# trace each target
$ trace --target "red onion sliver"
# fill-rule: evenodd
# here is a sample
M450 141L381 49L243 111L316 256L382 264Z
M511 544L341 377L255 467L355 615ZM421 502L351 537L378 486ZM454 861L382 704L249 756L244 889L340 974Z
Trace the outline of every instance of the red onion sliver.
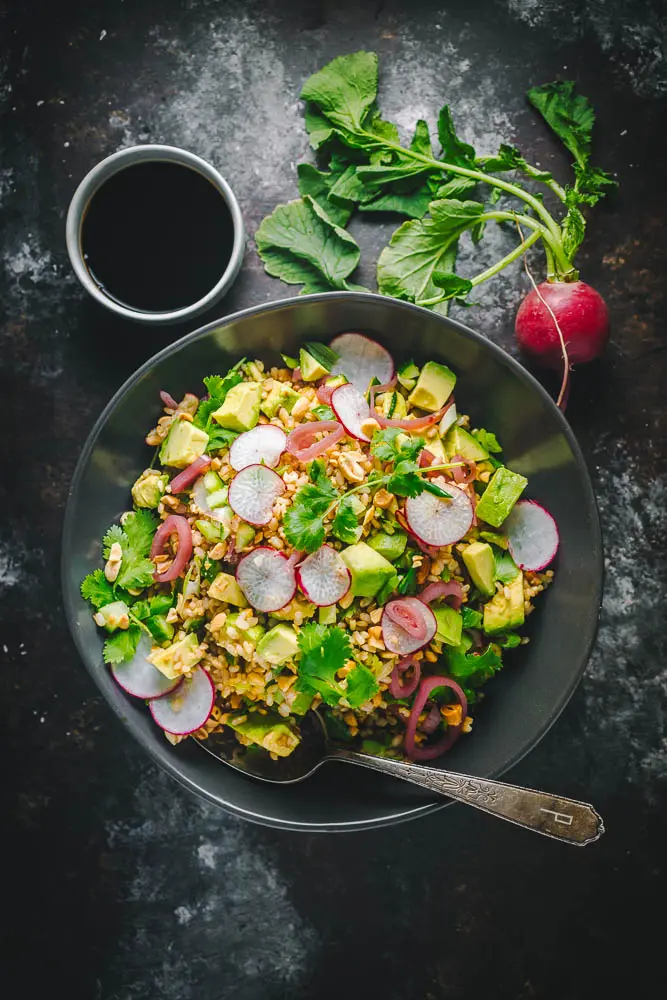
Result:
M424 448L421 452L419 457L418 464L420 468L426 468L432 465L435 461L435 457L428 449Z
M320 403L324 405L330 406L331 402L331 396L336 386L328 386L322 383L317 390L317 397Z
M443 676L437 676L423 679L413 704L410 717L407 724L404 743L406 754L411 760L423 761L435 759L447 751L457 739L462 729L463 721L467 714L467 699L461 687L453 679ZM430 746L420 748L415 743L415 737L419 718L433 690L445 686L451 688L457 696L462 706L462 723L458 726L449 726L447 731L441 740Z
M414 656L410 655L400 660L393 669L389 686L389 691L394 698L401 699L407 698L411 696L419 685L421 674L421 666L419 661ZM401 674L407 671L412 666L412 674L409 680L404 684L401 679Z
M430 584L418 595L420 600L427 604L439 598L449 599L448 602L454 610L459 610L461 606L463 598L462 585L457 581L451 580L449 581L438 581Z
M472 460L466 460L461 454L457 454L451 457L451 463L461 462L463 465L450 469L455 482L461 484L467 484L471 482L476 478L477 472L476 462Z
M185 469L175 476L170 483L170 490L172 494L177 494L182 492L194 483L203 471L208 468L212 460L210 456L203 455L198 458Z
M297 382L302 380L302 373L300 367L298 367L292 370L291 377L293 382Z
M442 718L437 704L433 703L430 707L429 711L426 717L419 725L420 730L428 735L433 733L438 727Z
M167 391L161 390L159 394L162 401L165 406L171 409L176 410L179 404Z
M150 558L153 559L164 552L168 540L175 533L178 537L178 550L170 567L163 573L155 572L154 579L160 583L172 581L181 575L192 554L193 545L191 528L186 518L180 515L169 515L157 530L153 540L150 552Z
M307 463L322 454L338 442L346 434L343 426L337 421L319 421L302 424L289 433L287 440L286 450L297 458L301 463ZM325 432L326 436L318 441L314 441L316 435L321 432Z
M448 407L448 402L437 412L418 418L388 419L378 412L375 406L376 395L394 388L395 380L391 382L380 386L372 386L370 390L370 408L372 417L383 427L395 427L410 431L423 429L433 425L439 421Z

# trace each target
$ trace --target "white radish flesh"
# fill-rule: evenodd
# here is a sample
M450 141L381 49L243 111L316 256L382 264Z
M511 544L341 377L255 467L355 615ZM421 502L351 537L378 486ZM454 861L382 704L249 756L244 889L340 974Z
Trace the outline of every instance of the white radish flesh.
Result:
M504 523L503 528L507 536L511 555L520 568L529 571L538 571L543 569L553 561L559 546L559 534L555 520L543 507L533 501L524 500L517 503Z
M215 688L209 675L200 667L196 667L190 677L186 677L175 691L162 697L151 701L150 710L154 720L163 730L175 735L187 735L202 727L209 717L215 700Z
M271 424L257 426L249 431L240 434L231 445L229 452L229 459L231 467L236 471L240 471L248 466L256 464L263 464L274 469L286 447L287 436L282 429Z
M467 494L453 483L439 478L434 481L452 496L449 498L442 498L427 492L422 493L416 497L405 499L405 515L409 528L421 542L434 547L440 547L453 544L463 538L472 525L474 514L472 503Z
M361 428L362 423L371 417L369 404L357 386L350 382L335 389L331 397L331 404L336 416L350 436L369 443L370 439Z
M346 595L351 585L351 574L340 555L332 546L326 544L306 558L296 570L296 581L308 600L318 606L329 606L334 604Z
M373 378L377 379L380 385L390 382L394 375L394 362L388 351L375 341L359 333L344 333L334 338L328 346L339 355L339 359L331 370L331 375L342 374L362 392L366 393Z
M233 511L246 522L259 526L266 524L273 518L273 506L277 498L284 493L286 487L281 477L267 466L256 464L248 466L236 474L229 487L228 501Z
M251 606L258 611L266 612L277 611L291 601L296 591L295 571L284 554L266 546L262 546L255 549L242 558L237 568L236 577L237 582Z
M431 609L416 598L404 598L406 602L410 601L410 610L422 616L426 629L426 636L418 640L412 636L404 629L390 618L385 609L381 618L382 637L387 650L402 655L408 655L426 646L433 638L437 629L437 622Z
M111 665L111 673L120 687L132 696L143 699L150 699L159 698L171 692L181 684L183 678L169 679L151 663L146 658L152 647L152 641L146 636L142 636L139 642L134 657L131 661Z

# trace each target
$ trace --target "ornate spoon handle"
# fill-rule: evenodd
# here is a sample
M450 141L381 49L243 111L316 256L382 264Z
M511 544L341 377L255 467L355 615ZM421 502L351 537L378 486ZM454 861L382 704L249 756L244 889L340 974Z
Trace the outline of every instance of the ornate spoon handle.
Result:
M597 840L605 832L602 819L593 807L586 803L489 779L484 779L421 765L414 765L391 759L375 757L348 750L336 749L331 756L394 776L451 798L528 829L577 846L584 846Z

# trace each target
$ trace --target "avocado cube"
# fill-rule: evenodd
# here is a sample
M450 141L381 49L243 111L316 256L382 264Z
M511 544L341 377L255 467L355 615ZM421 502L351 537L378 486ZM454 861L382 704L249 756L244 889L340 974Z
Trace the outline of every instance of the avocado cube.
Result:
M175 679L194 667L201 659L203 654L195 633L189 633L183 638L165 648L153 647L146 658L150 662L169 679Z
M258 423L261 398L261 384L257 382L242 382L231 388L221 406L210 416L223 428L235 431L242 432L252 429Z
M294 621L296 614L300 614L303 620L308 619L312 617L316 609L315 605L298 596L296 596L285 606L277 611L270 612L270 617L279 621Z
M255 528L244 522L242 522L237 529L235 539L235 547L237 551L241 551L251 545L254 540L256 533Z
M244 608L248 607L248 603L237 582L233 575L222 572L210 583L208 594L214 599L234 605L240 608Z
M497 591L494 597L484 605L483 628L486 633L491 634L506 631L522 625L525 620L523 583L523 573L519 572L502 590ZM509 592L509 597L505 597L505 591Z
M456 382L456 376L448 367L429 360L423 367L416 384L407 401L414 406L434 413L441 408L451 394Z
M227 616L225 626L233 628L237 634L235 641L238 642L240 637L241 641L248 641L255 649L265 633L264 627L259 624L246 628L242 628L238 623L239 613L232 613Z
M124 601L114 601L99 608L94 617L95 622L101 627L104 627L108 632L112 632L118 629L127 629L129 626L129 609L127 605Z
M403 419L407 414L407 406L405 398L402 394L396 391L385 392L377 396L375 402L375 408L383 417L394 419Z
M275 384L266 398L261 402L260 407L261 412L270 419L276 416L280 408L284 407L290 414L301 395L285 383Z
M352 580L351 587L353 596L366 597L374 597L395 574L395 569L389 561L364 542L359 542L342 550L340 555L350 571Z
M427 440L425 448L434 456L435 462L432 464L444 464L448 462L448 458L445 451L442 441L439 437Z
M322 625L335 625L337 618L337 613L336 604L318 608L318 622Z
M368 539L368 545L390 562L393 562L401 556L405 550L407 543L407 534L401 531L397 531L393 534L389 534L385 532L379 532Z
M489 454L480 444L475 437L463 428L455 425L450 428L445 437L443 443L446 453L450 458L454 455L460 455L466 460L478 462L488 459Z
M481 593L487 596L493 596L495 589L495 559L491 546L485 542L473 542L462 551L462 558L473 583Z
M313 700L313 696L304 692L298 692L295 697L290 706L290 710L292 714L301 715L305 715L311 708Z
M502 466L495 471L477 505L477 517L494 527L499 527L508 516L527 485L528 479Z
M163 465L178 468L185 468L191 464L205 452L209 438L208 434L202 429L197 427L192 423L182 419L173 422L169 432L161 446L159 454L160 461Z
M306 350L301 347L299 358L299 366L301 370L301 374L304 381L314 381L323 377L329 374L330 368L326 367Z
M297 635L293 628L285 624L278 624L264 635L257 645L257 654L269 663L273 665L283 664L294 657L298 651Z
M461 643L462 631L462 617L460 613L448 605L444 603L442 606L432 609L437 622L436 640L451 646L457 646Z
M300 743L300 737L278 714L269 714L264 716L256 712L250 712L245 716L239 716L239 723L234 719L228 720L228 725L247 740L260 746L269 752L281 757L289 756Z
M168 473L161 473L156 470L148 469L140 475L131 488L132 497L136 506L149 509L156 509L169 481Z

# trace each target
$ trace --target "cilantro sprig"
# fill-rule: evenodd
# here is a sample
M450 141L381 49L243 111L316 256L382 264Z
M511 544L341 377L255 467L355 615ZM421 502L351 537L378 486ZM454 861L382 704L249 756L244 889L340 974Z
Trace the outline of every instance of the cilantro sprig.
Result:
M380 689L375 676L365 665L356 663L342 682L337 677L337 672L353 657L349 636L343 629L311 623L301 627L298 640L301 656L298 667L297 690L311 696L318 692L325 704L336 707L343 698L353 710L370 699Z
M204 430L210 437L206 448L209 452L228 447L237 436L236 432L222 428L212 419L212 414L221 407L229 391L244 380L241 368L247 359L243 358L229 370L225 376L213 375L204 378L203 382L208 392L208 398L201 400L193 420L194 424Z

